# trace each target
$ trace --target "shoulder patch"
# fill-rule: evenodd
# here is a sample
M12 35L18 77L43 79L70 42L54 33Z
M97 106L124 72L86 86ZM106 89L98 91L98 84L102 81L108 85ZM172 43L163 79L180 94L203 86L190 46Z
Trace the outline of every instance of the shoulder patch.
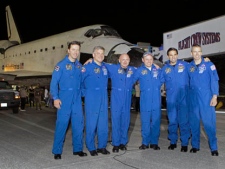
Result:
M211 65L210 67L212 71L215 70L216 70L216 69L215 65Z
M55 71L59 71L60 67L59 66L55 66Z

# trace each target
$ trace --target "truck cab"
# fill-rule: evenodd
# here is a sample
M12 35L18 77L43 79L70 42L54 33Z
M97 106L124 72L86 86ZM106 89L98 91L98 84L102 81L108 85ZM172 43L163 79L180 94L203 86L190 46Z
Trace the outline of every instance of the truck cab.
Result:
M16 114L19 112L20 100L20 96L18 91L13 90L13 89L9 83L7 82L9 81L0 80L0 110L7 109L12 109L12 111L15 115Z

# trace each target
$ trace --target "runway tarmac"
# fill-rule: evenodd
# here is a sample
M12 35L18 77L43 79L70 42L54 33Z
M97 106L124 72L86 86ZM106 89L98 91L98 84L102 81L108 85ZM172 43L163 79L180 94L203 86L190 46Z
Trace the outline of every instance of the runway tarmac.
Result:
M133 169L214 169L225 169L225 115L223 110L217 111L217 132L219 152L219 157L211 156L210 150L208 144L206 135L203 128L201 130L201 146L200 151L194 154L189 152L180 152L180 142L177 143L178 147L174 150L168 150L169 140L167 140L167 123L166 110L162 110L161 129L161 133L159 141L160 150L158 151L152 149L140 150L139 149L141 142L140 114L132 110L131 113L131 123L129 133L129 142L127 146L128 151L119 151L119 153L112 153L111 137L111 133L110 131L107 148L110 152L110 155L105 155L91 156L84 145L84 151L88 153L87 157L74 156L72 153L72 134L70 128L67 133L61 160L55 160L51 151L52 147L56 114L56 110L44 107L42 111L38 111L33 108L27 107L26 112L19 112L19 114L12 114L10 110L0 111L0 169ZM109 128L111 127L110 118L109 120ZM189 151L192 146L189 145Z

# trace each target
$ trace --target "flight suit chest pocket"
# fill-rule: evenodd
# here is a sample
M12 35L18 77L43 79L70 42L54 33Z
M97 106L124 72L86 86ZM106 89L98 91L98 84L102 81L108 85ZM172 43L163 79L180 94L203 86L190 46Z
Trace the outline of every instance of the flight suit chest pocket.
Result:
M169 75L165 77L166 82L167 81L171 81L172 80L172 76Z
M74 72L71 70L65 70L64 73L65 76L69 78L74 76Z

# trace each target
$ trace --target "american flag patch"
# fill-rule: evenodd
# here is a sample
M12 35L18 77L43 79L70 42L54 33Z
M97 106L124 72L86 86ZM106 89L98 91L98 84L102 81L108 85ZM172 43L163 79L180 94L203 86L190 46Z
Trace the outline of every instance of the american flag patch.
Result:
M211 70L216 70L216 69L215 65L211 65L213 66L210 66Z
M81 69L81 72L85 72L86 70L83 66Z
M60 67L59 66L55 66L55 71L59 71Z
M167 36L167 40L168 39L172 38L172 33L165 35Z

